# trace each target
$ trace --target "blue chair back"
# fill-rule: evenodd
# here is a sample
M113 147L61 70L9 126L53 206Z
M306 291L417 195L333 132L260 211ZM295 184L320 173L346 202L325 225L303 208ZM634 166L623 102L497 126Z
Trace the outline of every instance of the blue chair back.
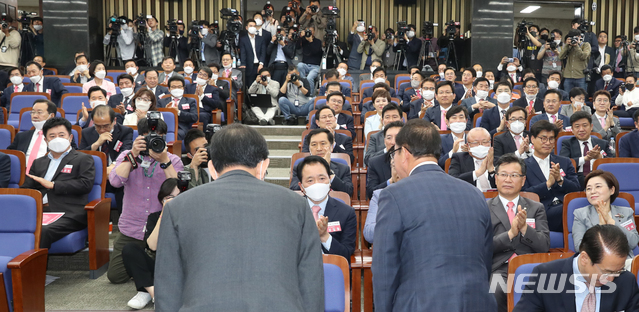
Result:
M315 109L318 109L323 106L326 105L326 100L325 98L323 99L318 99L315 103Z
M373 82L366 82L361 85L360 90L364 90L362 89L372 87L376 84Z
M24 111L20 117L19 128L18 132L26 131L30 130L33 126L30 115L31 111ZM60 112L56 112L56 117L61 117L61 116Z
M332 161L343 164L350 167L350 165L345 159L339 158L331 158L331 162Z
M117 86L115 87L116 91L116 94L121 94L120 88Z
M31 81L29 77L25 76L23 78L23 83L31 83Z
M61 83L71 83L71 79L70 75L69 77L65 77L55 76L58 77Z
M112 78L113 82L117 84L117 79L120 75L125 74L126 74L126 72L118 71L109 71L106 76ZM116 93L120 93L118 88L116 86Z
M639 205L639 183L637 179L639 176L639 163L601 163L596 168L599 169L610 172L616 177L619 183L619 191L629 193L634 197L635 203L635 215L639 215L638 211Z
M482 116L480 116L479 118L478 116L476 123L475 122L475 127L479 127L481 123Z
M83 93L82 87L80 86L65 86L66 90L67 88L68 93Z
M524 264L518 267L515 272L514 283L513 288L514 300L514 306L519 301L523 292L525 288L526 283L529 281L529 277L535 267L541 263L527 263L529 264ZM521 278L519 278L519 275L523 275L521 274L525 275Z
M79 135L76 129L72 129L72 133L74 142L76 145L77 146L79 147Z
M134 129L133 132L132 140L135 141L135 140L138 136L138 130L136 129Z
M20 183L22 171L22 165L18 156L11 154L7 154L10 158L11 162L11 169L10 179L9 183L8 188L18 188L20 187Z
M633 128L634 126L634 122L632 118L630 117L619 117L620 127L627 128Z
M324 273L325 299L325 307L324 311L329 312L343 312L345 308L345 299L344 276L340 267L333 264L323 263Z
M396 78L396 85L394 86L397 90L402 89L402 85L406 83L410 84L411 77L409 76L399 76L397 77Z
M18 128L19 125L20 115L21 108L32 107L35 100L42 99L48 99L42 95L15 95L12 100L10 105L10 109L7 124L11 125L15 128Z
M90 202L94 200L101 199L102 197L102 188L103 172L103 168L107 166L102 162L102 160L99 156L91 155L94 161L95 172L95 176L92 189L88 196L88 201Z
M173 113L169 112L162 112L163 118L165 122L167 125L167 129L166 142L174 142L176 139L175 126L176 128L175 120L175 116Z
M7 149L7 148L12 142L11 137L11 133L9 129L1 128L0 129L0 149Z
M82 107L82 103L85 103L85 107L90 108L89 101L87 96L82 96L78 95L78 96L72 95L74 96L65 96L61 104L62 109L65 111L65 119L69 120L73 124L75 124L77 120L77 113Z

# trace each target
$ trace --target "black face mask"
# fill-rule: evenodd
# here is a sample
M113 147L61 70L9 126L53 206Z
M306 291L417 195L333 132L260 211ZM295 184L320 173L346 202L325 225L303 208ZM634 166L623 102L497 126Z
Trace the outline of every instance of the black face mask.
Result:
M632 91L634 89L635 85L633 84L626 84L626 88L628 91Z
M184 34L184 30L179 30L179 34L182 35Z
M537 32L534 32L534 31L530 33L533 37L536 37L537 36Z

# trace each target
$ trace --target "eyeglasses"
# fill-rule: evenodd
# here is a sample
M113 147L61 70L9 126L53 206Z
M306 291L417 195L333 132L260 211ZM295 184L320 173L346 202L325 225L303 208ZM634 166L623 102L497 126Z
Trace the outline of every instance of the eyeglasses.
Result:
M525 176L520 174L514 173L510 174L502 172L500 173L496 173L497 176L503 179L505 179L508 177L510 177L512 179L517 179Z
M37 110L32 110L31 113L31 115L48 115L48 111L39 110L35 111Z
M545 137L538 137L538 138L542 143L546 143L551 142L549 143L554 143L556 139L555 137L547 137L543 136Z
M610 101L606 98L603 98L595 100L595 103L606 104L610 103Z
M490 146L491 142L492 141L488 140L486 141L480 141L482 142L476 141L472 142L468 142L468 145L471 147L477 146L481 144L481 145L485 145Z
M525 86L525 89L530 89L528 90L534 89L538 89L538 86Z
M336 117L333 115L321 115L319 119L322 120L328 120L333 119Z
M553 104L557 104L561 102L558 100L552 100L548 99L544 101L544 103Z
M394 146L388 151L388 155L389 155L391 160L393 160L396 152L397 152L403 148L404 149L409 153L412 154L412 152L406 147L401 147L403 146L398 147Z
M435 87L431 87L429 88L426 87L422 88L423 90L430 91L435 91Z
M598 269L601 274L601 278L606 279L608 279L608 277L616 277L625 272L626 272L625 268L621 269L621 270L608 273L604 273L602 269L596 264L593 265Z
M512 123L512 122L521 121L519 122L523 122L527 119L523 118L510 118L508 121Z
M110 128L111 126L111 124L107 124L103 125L94 124L95 128L98 129L105 129L105 130Z

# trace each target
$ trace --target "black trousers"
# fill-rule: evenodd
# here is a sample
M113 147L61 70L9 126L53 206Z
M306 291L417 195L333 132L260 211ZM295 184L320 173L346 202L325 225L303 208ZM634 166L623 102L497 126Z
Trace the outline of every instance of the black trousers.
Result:
M40 248L50 248L52 243L57 241L69 234L78 231L82 230L88 226L66 216L62 216L61 218L51 224L42 226Z
M274 62L270 67L271 71L272 79L279 82L280 86L285 82L286 76L288 72L288 64L285 62Z
M112 187L107 178L106 193L112 193L115 195L117 214L117 218L113 217L112 216L111 220L113 224L118 224L119 218L122 212L123 196L124 194L123 187L119 188Z
M154 285L154 275L155 259L149 256L146 252L144 248L137 244L133 243L128 243L123 247L122 254L122 258L123 264L128 275L132 277L138 291L146 291L144 287L149 287Z
M632 118L635 112L639 108L634 108L634 107L628 110L617 110L613 112L614 115L620 117L628 117Z
M556 232L563 232L563 203L561 203L556 205L550 206L546 211L548 222L549 230Z

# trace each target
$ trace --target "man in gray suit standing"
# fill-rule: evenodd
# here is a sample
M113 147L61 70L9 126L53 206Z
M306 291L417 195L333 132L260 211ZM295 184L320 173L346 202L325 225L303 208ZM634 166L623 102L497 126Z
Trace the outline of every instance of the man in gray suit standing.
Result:
M441 141L438 131L430 122L422 119L411 119L397 135L395 149L391 153L397 173L402 179L384 189L380 194L374 237L375 246L372 265L375 309L381 311L496 311L495 297L489 293L489 277L492 261L492 229L490 213L483 195L476 187L446 174L438 165Z
M306 199L284 188L263 182L269 162L266 140L255 130L239 123L224 128L215 134L209 147L209 170L216 181L188 190L188 196L179 196L165 206L158 241L155 276L156 294L156 311L262 311L266 310L279 311L324 311L324 280L321 247L316 224Z
M544 205L521 196L520 191L525 183L526 175L526 167L525 162L513 153L508 153L500 157L495 166L495 181L499 194L487 202L490 211L493 230L493 248L491 286L491 290L494 294L497 301L499 312L507 312L507 296L505 290L498 285L506 285L509 261L517 255L533 253L544 253L549 251L550 242L548 225Z

